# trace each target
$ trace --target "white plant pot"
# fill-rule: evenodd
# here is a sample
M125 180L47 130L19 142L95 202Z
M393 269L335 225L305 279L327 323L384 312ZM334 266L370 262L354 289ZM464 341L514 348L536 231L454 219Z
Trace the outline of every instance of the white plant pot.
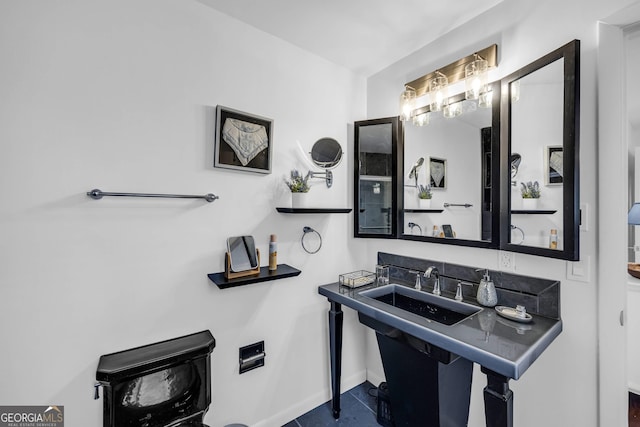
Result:
M537 198L523 198L522 200L522 204L523 210L534 210L538 209L538 203L539 199Z
M293 192L291 193L292 199L292 208L309 208L312 200L308 193Z
M420 209L430 209L431 207L431 199L418 199Z

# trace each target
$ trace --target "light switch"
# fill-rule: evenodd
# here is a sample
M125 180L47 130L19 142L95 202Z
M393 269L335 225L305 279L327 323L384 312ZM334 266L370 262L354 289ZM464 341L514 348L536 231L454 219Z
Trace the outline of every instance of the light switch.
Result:
M579 261L567 261L567 279L585 282L590 282L590 256L588 256L583 259Z

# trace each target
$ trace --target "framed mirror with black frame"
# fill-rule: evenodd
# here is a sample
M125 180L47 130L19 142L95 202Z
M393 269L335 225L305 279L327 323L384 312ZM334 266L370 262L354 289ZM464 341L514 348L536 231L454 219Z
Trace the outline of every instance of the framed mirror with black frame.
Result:
M477 247L498 248L499 232L500 174L499 170L500 134L500 82L494 82L489 85L491 97L490 103L464 99L464 93L449 97L449 104L459 108L457 115L449 117L441 112L431 112L429 106L418 108L413 112L413 116L422 118L404 126L404 158L402 171L403 199L401 239ZM423 200L425 188L430 191L429 203L425 205ZM450 229L452 233L445 233L444 224ZM424 165L420 167L419 159L424 159Z
M389 117L355 122L354 127L355 160L354 165L354 237L389 238L397 238L400 218L399 207L399 186L398 173L401 168L399 155L403 149L403 138L402 123L398 117Z
M580 194L579 145L580 60L580 41L574 40L491 85L492 100L490 125L477 125L470 135L458 140L456 136L466 126L464 113L454 118L439 118L442 126L448 125L449 130L430 131L426 128L409 124L405 126L396 117L397 127L387 126L387 140L398 139L390 145L398 150L393 155L396 173L373 182L371 178L383 177L367 170L361 160L378 155L369 147L371 135L383 129L390 119L379 119L356 123L355 214L355 237L381 237L496 249L575 261L579 260ZM379 194L385 186L390 189L386 203L375 209L367 200L366 193ZM427 187L431 197L428 205L419 205L421 186ZM413 117L425 119L430 111L428 106L414 110ZM463 104L463 93L449 98L451 102ZM446 238L441 227L445 224L452 227ZM457 192L464 187L469 193ZM367 219L367 209L373 215ZM471 209L478 204L482 209Z
M579 123L580 41L574 40L502 79L501 115L505 122L502 128L502 149L501 182L508 184L502 194L500 220L500 249L510 251L575 261L579 259L579 228L580 224L579 185ZM514 169L514 158L518 164Z

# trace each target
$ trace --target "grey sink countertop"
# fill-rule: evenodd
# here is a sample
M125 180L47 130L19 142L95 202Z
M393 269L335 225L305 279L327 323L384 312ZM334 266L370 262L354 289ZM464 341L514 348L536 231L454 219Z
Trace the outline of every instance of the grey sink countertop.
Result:
M562 331L562 320L532 314L533 320L529 323L519 323L499 316L493 308L486 308L455 324L448 326L422 317L359 294L370 286L354 290L340 289L338 282L318 287L318 292L329 299L431 344L435 345L507 377L517 380ZM465 303L474 303L466 299Z

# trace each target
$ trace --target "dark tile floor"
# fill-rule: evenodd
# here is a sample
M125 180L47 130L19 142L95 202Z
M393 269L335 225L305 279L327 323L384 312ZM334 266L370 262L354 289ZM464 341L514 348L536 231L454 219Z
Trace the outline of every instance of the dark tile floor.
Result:
M333 419L330 401L323 404L287 423L282 427L324 427L328 426L349 427L378 427L379 425L376 420L377 403L376 400L376 387L367 381L341 394L341 413L338 421Z
M351 427L375 427L379 426L376 420L377 402L375 396L377 392L377 388L367 381L341 394L341 418L336 422L332 416L331 405L330 401L323 404L287 423L282 427L324 427L328 426ZM629 392L629 419L628 423L629 427L640 427L640 396Z

